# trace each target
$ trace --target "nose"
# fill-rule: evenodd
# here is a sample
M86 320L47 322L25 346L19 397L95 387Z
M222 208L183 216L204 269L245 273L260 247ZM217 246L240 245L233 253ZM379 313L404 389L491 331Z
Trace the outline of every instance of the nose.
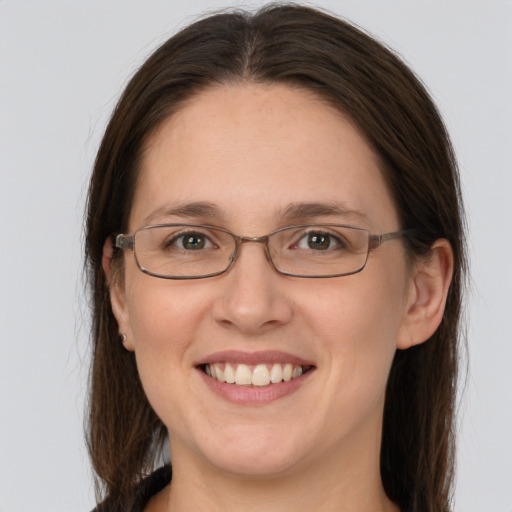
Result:
M291 320L293 313L292 304L286 293L287 282L290 278L283 276L276 272L267 257L264 243L242 243L239 248L237 259L227 273L220 277L223 283L222 290L215 303L213 312L215 320L226 327L235 328L242 332L249 334L257 334L287 323Z

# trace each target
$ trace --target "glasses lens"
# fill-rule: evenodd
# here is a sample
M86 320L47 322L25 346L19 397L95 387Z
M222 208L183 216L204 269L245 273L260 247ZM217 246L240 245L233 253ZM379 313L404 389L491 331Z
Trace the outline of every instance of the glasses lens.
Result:
M276 268L281 272L294 275L310 277L344 275L357 272L364 268L367 259L369 243L369 234L365 229L334 225L308 225L286 228L272 234L269 241L270 254Z
M143 228L136 232L134 247L137 263L143 271L154 276L179 279L206 277L221 273L229 267L236 249L235 236L223 229L206 226L182 224L178 225L162 225ZM269 235L268 242L269 254L276 269L281 273L304 277L328 277L345 275L355 273L363 269L367 260L369 245L369 234L365 229L336 225L304 225L284 228Z
M206 276L222 272L228 267L235 248L235 242L233 236L227 232L219 229L195 225L163 225L144 228L135 233L135 255L138 263L142 270L150 274L163 277L181 278Z

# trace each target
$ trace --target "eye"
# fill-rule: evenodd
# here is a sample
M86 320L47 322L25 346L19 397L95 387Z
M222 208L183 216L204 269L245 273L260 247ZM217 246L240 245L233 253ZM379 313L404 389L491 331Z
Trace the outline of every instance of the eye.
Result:
M200 232L187 232L185 233L180 233L175 235L166 242L166 247L174 247L188 251L201 251L199 250L214 248L215 246L205 234Z
M345 242L339 237L331 233L315 231L312 231L304 234L295 245L295 248L304 249L310 249L316 251L325 251L335 249L341 249L347 246Z

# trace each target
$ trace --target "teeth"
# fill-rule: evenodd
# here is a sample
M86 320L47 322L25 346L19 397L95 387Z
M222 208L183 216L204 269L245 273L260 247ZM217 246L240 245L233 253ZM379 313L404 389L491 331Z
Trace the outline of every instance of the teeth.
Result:
M276 363L271 366L266 364L259 364L255 366L251 366L244 364L216 363L205 365L205 373L209 376L221 382L239 385L251 385L260 387L285 381L286 382L299 377L304 373L303 367L286 363L280 364Z
M232 366L228 363L226 363L224 371L224 374L225 382L231 384L235 382L235 371Z
M218 380L221 382L226 382L225 373L221 368L219 364L218 364L213 365L215 371L217 380ZM212 365L207 365L206 368L211 367Z
M251 384L252 377L252 373L250 369L247 365L239 364L236 370L235 375L235 383L238 385L247 385Z
M293 371L293 367L292 365L288 363L289 364L285 364L283 368L283 380L286 382L290 381L292 377Z
M252 373L252 384L256 386L265 386L270 384L270 373L266 365L262 364L257 365Z
M274 364L272 367L270 374L270 379L272 383L278 383L282 381L282 374L283 374L281 365L279 364Z
M292 372L292 379L299 377L302 375L302 367L298 366L294 368ZM213 373L212 371L212 375L213 377Z

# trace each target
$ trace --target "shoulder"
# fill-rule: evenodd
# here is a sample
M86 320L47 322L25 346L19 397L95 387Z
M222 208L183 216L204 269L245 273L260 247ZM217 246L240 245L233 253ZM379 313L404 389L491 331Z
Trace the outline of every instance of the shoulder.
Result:
M170 464L160 468L144 479L138 484L134 488L128 496L124 496L118 499L113 499L108 497L91 512L143 512L150 499L170 483L172 476L172 472Z

